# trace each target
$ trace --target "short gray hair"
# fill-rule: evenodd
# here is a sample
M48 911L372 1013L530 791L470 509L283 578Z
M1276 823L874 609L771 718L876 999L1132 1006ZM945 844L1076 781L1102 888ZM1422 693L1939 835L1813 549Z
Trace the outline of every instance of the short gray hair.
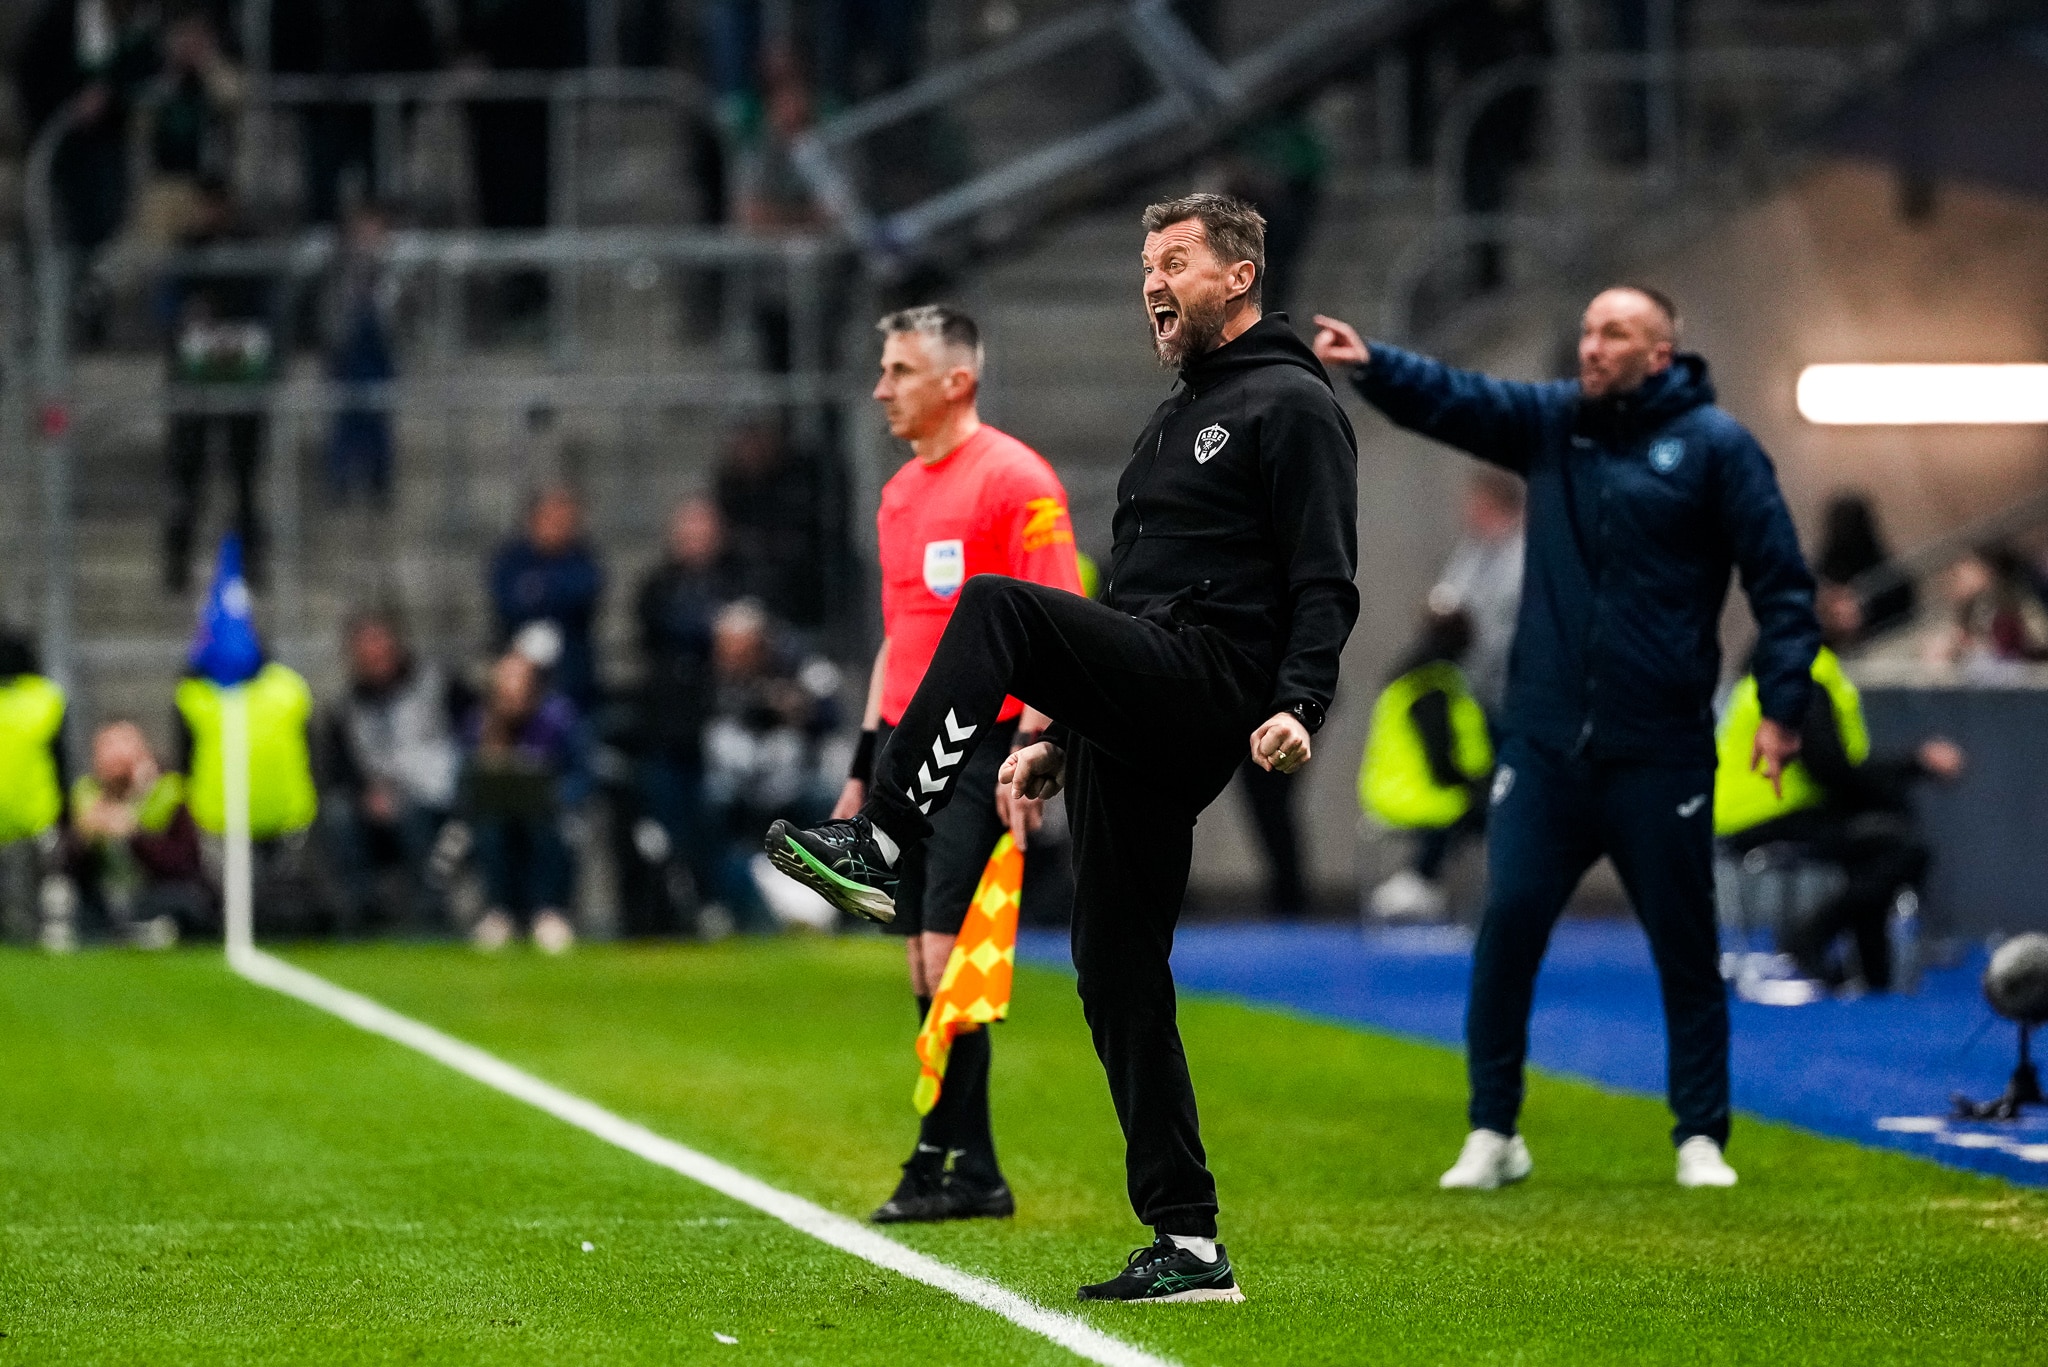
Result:
M977 378L982 372L985 356L978 326L973 318L962 310L944 304L929 304L895 311L885 315L877 322L877 330L885 335L908 333L920 334L943 346L966 354Z

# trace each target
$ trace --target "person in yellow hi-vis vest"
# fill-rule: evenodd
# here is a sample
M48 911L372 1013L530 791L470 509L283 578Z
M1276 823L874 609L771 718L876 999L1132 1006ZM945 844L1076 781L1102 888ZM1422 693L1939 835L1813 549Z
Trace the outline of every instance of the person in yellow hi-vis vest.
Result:
M1471 643L1471 619L1459 608L1433 608L1426 618L1421 640L1402 662L1374 705L1357 786L1362 810L1384 826L1417 833L1414 861L1375 888L1368 902L1373 915L1380 920L1435 920L1447 910L1440 874L1456 841L1482 832L1494 759L1487 719L1458 663Z
M44 886L54 875L66 784L62 738L67 700L57 684L40 674L34 653L25 640L10 632L0 634L0 875L0 912L12 939L37 934L48 949L70 948L71 936L66 888Z
M1818 859L1839 865L1846 876L1845 886L1805 923L1785 928L1780 946L1808 977L1838 986L1848 975L1830 956L1834 941L1846 932L1855 939L1863 983L1874 992L1891 985L1891 950L1886 932L1890 906L1901 887L1922 887L1931 856L1906 802L1909 786L1923 776L1952 781L1963 770L1964 754L1950 741L1932 738L1907 755L1874 758L1860 695L1832 649L1819 649L1811 669L1814 682L1797 757L1784 768L1780 790L1747 764L1761 715L1756 679L1746 674L1731 693L1718 728L1714 807L1714 832L1731 848L1742 853L1772 842L1806 844Z
M287 666L270 660L246 684L250 770L250 835L258 853L259 869L274 877L297 858L317 813L317 793L311 765L307 731L313 708L312 692L304 678ZM186 801L194 821L207 836L220 837L226 830L223 740L224 688L205 678L190 675L179 682L175 696L186 785Z
M68 863L84 914L114 937L143 948L167 948L183 935L218 925L217 899L204 874L198 831L186 806L184 775L163 772L142 729L132 720L115 720L102 725L93 737L89 770L71 785Z

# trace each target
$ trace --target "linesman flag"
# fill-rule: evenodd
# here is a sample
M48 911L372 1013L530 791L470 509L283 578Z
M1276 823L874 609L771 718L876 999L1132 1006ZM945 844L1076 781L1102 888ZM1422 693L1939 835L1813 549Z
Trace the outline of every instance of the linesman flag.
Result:
M982 874L915 1047L921 1068L912 1099L918 1113L928 1114L938 1100L955 1036L1008 1017L1025 856L1007 833L1000 838Z

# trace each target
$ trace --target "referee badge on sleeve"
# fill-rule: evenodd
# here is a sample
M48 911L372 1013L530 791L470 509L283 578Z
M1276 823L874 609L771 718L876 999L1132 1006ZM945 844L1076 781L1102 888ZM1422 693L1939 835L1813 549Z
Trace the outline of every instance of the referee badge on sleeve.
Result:
M950 599L958 593L964 582L964 543L961 539L927 542L924 553L923 578L930 593L943 600Z

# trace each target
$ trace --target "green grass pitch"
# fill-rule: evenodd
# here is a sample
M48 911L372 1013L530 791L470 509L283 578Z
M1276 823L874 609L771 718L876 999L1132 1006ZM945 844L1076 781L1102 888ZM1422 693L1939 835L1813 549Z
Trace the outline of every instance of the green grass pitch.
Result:
M230 976L215 954L0 955L0 1363L265 1362L1003 1364L1077 1360L1000 1319L871 1267L386 1042ZM1534 1080L1526 1125L1538 1170L1525 1187L1490 1196L1433 1189L1462 1134L1462 1061L1448 1050L1198 997L1182 1010L1230 1245L1250 1300L1242 1306L1087 1307L1092 1323L1182 1363L1962 1363L2042 1361L2048 1338L2048 1195L1745 1119L1730 1151L1744 1182L1732 1192L1675 1189L1662 1104L1553 1077ZM897 945L869 939L581 950L561 960L404 946L296 950L289 957L669 1135L834 1209L859 1215L885 1195L913 1131L911 1017ZM1015 1020L996 1033L997 1137L1021 1207L1016 1221L910 1230L905 1242L1059 1309L1145 1238L1126 1207L1115 1121L1067 979L1021 970Z

